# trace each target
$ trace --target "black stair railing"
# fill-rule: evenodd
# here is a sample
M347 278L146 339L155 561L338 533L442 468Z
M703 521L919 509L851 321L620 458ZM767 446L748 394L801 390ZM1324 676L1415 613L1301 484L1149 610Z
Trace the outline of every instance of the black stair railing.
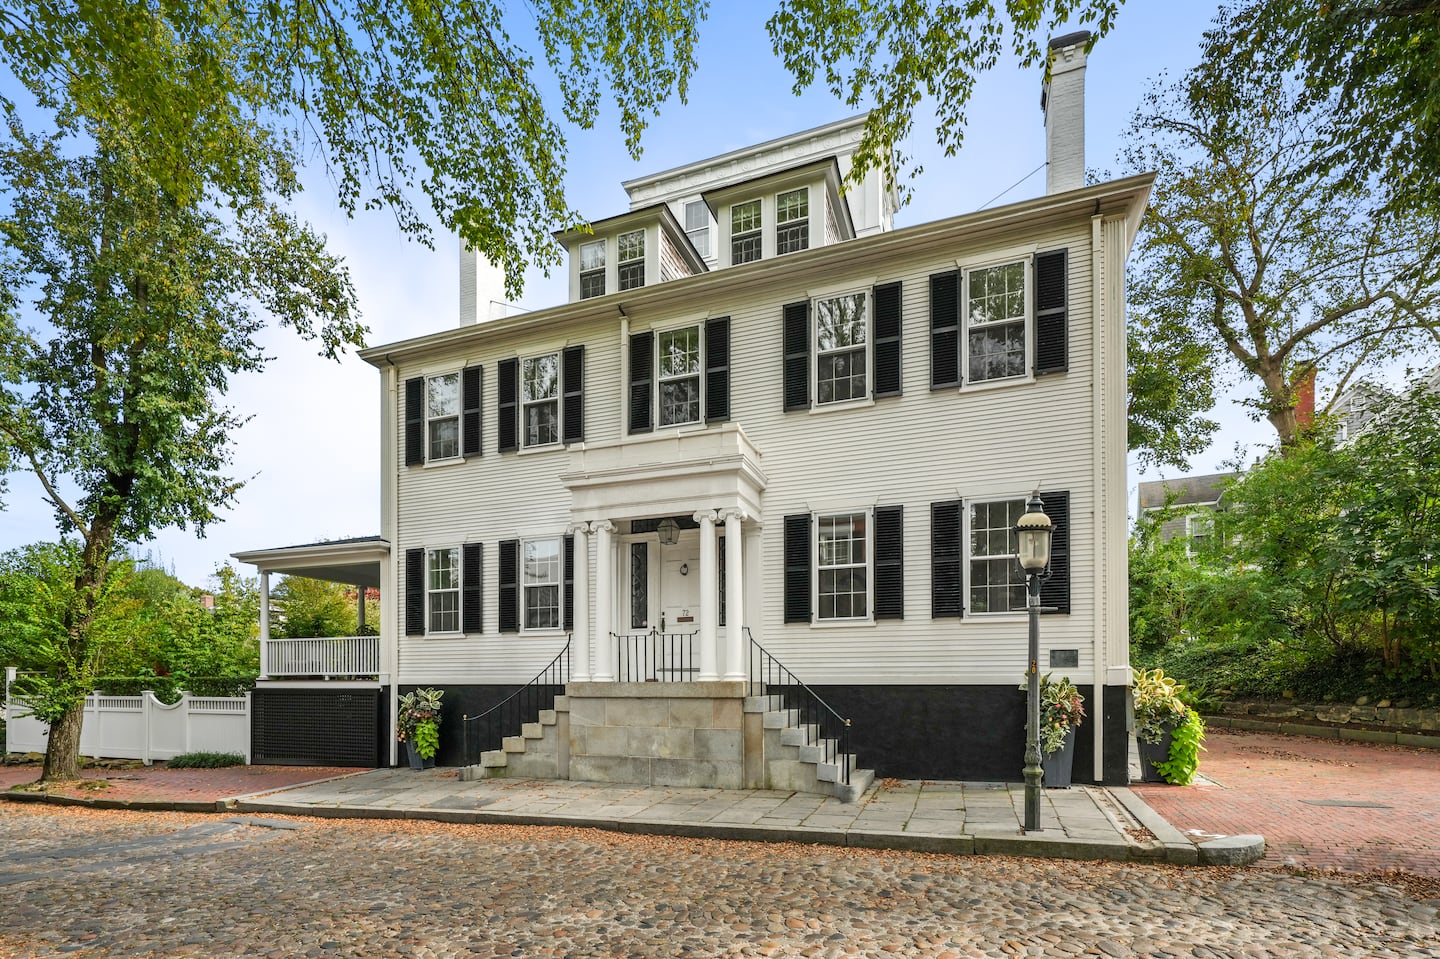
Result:
M566 644L555 658L530 681L507 698L476 716L462 715L462 750L465 766L479 763L481 752L502 748L504 738L519 735L524 724L538 721L540 712L554 707L556 697L563 694L570 675L570 638L567 634Z
M851 722L839 714L759 643L747 626L744 630L748 641L749 657L748 680L751 695L776 696L781 698L783 709L797 712L800 725L818 726L819 742L815 744L822 748L825 763L837 765L842 783L849 785L851 781L850 734Z
M662 632L656 628L647 632L619 634L611 633L616 655L616 680L622 682L674 682L693 681L698 677L697 632Z

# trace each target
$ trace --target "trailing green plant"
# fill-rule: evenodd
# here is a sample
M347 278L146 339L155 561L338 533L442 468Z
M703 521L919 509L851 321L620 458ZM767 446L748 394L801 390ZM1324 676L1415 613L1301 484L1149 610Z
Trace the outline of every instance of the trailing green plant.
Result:
M1201 716L1194 709L1186 707L1184 718L1171 732L1172 739L1168 760L1157 764L1156 769L1166 782L1177 785L1191 785L1199 766L1199 754L1204 748L1205 725Z
M225 752L206 752L202 751L182 754L174 757L167 762L167 767L173 769L189 768L204 769L231 767L246 764L245 758L242 754Z
M1039 738L1042 754L1048 757L1062 749L1071 730L1077 727L1085 717L1084 698L1068 678L1051 679L1052 674L1048 673L1040 677L1040 723ZM1021 689L1028 689L1027 684L1022 684Z
M1181 698L1182 685L1159 669L1134 671L1133 693L1136 730L1137 736L1146 743L1159 743L1165 732L1172 730L1183 721L1188 710Z
M441 720L441 700L444 690L422 687L401 695L398 704L396 727L397 742L413 744L417 754L427 760L433 758L439 747L439 728Z

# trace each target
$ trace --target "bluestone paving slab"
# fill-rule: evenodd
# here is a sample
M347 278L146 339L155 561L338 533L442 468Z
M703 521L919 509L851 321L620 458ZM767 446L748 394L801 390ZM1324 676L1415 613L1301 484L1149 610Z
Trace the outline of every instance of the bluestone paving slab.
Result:
M1119 801L1103 786L1047 791L1042 798L1043 833L1022 832L1023 784L979 783L886 782L851 804L816 795L775 790L726 790L538 780L487 780L460 782L453 771L379 770L342 780L246 799L235 806L242 811L339 816L417 818L459 822L573 825L661 835L800 842L955 853L1178 861L1165 842L1133 841L1125 831L1141 824L1133 793Z

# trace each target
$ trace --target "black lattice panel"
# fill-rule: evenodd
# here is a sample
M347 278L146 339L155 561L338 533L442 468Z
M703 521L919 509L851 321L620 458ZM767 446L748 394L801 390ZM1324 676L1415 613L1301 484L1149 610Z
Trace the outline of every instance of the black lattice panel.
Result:
M252 762L256 764L352 766L367 767L381 765L380 731L383 726L382 690L256 689L252 695Z

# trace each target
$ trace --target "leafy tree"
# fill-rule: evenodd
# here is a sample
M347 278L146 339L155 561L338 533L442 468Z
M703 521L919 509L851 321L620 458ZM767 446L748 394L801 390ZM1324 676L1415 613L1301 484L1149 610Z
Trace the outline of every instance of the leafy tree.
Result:
M1301 431L1295 415L1297 389L1318 371L1337 394L1353 379L1439 341L1440 218L1434 215L1398 215L1386 211L1365 182L1311 164L1332 104L1316 102L1294 79L1251 70L1222 76L1202 67L1173 86L1153 90L1133 120L1123 158L1131 169L1156 169L1159 174L1137 251L1129 297L1137 321L1135 346L1140 356L1181 357L1194 399L1209 395L1219 381L1234 380L1250 394L1248 404L1272 424L1285 450L1294 445ZM1166 456L1176 445L1162 440L1155 455Z
M256 156L231 145L252 136L255 125L306 141L326 167L344 210L389 208L404 231L428 242L429 219L412 194L425 192L436 220L504 268L513 295L526 265L559 262L550 231L582 222L564 200L565 138L558 119L545 103L545 86L555 83L563 121L580 128L593 127L608 91L633 156L648 121L672 93L685 97L704 0L538 0L525 7L535 35L524 43L509 36L514 21L501 0L439 0L431 3L348 0L326 4L134 3L129 0L59 0L55 3L11 5L0 11L0 60L44 107L68 109L106 129L130 133L131 167L184 205L215 191L227 197L246 196L256 175ZM546 71L526 50L542 49Z
M354 589L338 583L297 576L286 576L272 593L272 603L278 615L276 619L279 629L271 628L275 635L296 638L354 636L359 628ZM367 625L373 622L367 619Z
M1332 171L1378 192L1391 210L1435 209L1440 203L1440 62L1440 3L1435 0L1332 0L1319 4L1298 0L1253 0L1240 6L1234 17L1206 35L1205 58L1216 73L1298 73L1305 77L1306 97L1327 109L1327 121L1310 159L1310 169Z
M1187 469L1189 457L1203 451L1218 424L1203 414L1216 404L1210 353L1192 338L1187 329L1165 330L1150 317L1132 316L1127 332L1128 389L1127 394L1127 450L1137 453L1140 463L1155 466L1167 465Z
M57 133L30 136L11 115L8 141L0 146L0 178L8 205L0 214L7 255L0 265L0 287L12 296L0 319L0 448L38 477L64 531L79 535L82 546L71 590L46 621L58 684L70 699L64 711L53 715L44 778L75 777L83 699L96 670L98 634L115 587L109 580L118 546L146 539L161 527L194 525L201 532L240 487L226 472L231 432L244 420L220 403L231 374L261 369L264 358L255 339L265 313L320 343L328 356L361 339L349 277L318 236L280 207L296 188L288 152L262 128L252 125L235 130L226 152L253 175L242 198L172 191L135 161L138 141L124 128L116 130L64 117ZM47 323L43 332L23 328L11 304L33 289L32 307Z

